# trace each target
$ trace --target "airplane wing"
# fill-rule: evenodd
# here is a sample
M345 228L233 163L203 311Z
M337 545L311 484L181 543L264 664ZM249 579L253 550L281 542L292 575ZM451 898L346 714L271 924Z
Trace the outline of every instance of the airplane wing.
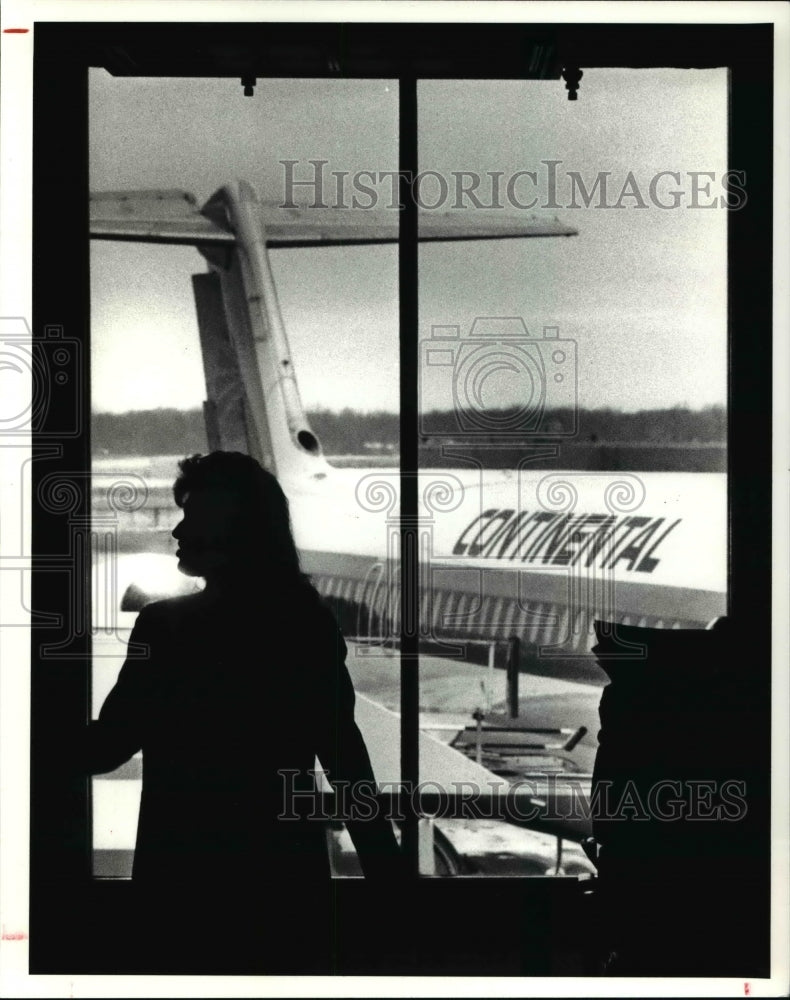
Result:
M233 232L223 227L203 213L192 193L175 190L92 193L90 199L90 234L93 239L189 245L231 244L236 241ZM399 224L397 209L284 208L276 203L261 203L262 220L268 247L336 246L393 243L398 242ZM501 215L496 209L468 209L446 212L420 211L419 239L426 242L579 235L577 230L551 217Z
M108 192L90 193L90 236L95 239L148 242L191 245L207 243L232 244L235 240L234 234L202 215L194 195L184 191L172 190L150 191Z
M422 732L419 736L420 784L426 791L445 796L471 794L498 799L507 804L506 813L510 821L529 828L572 840L580 841L592 834L590 811L581 805L589 800L591 792L590 776L569 773L525 775L523 780L509 781L471 760L459 751ZM379 786L398 787L401 772L400 751L400 716L357 691L355 717L369 753L374 773Z

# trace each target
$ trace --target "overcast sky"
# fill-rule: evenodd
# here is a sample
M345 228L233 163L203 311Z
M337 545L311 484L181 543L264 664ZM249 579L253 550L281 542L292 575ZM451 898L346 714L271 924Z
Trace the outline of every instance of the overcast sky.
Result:
M466 332L477 315L522 316L533 337L549 324L577 343L579 404L632 410L681 404L693 407L726 401L726 209L689 207L692 171L713 172L716 178L697 197L701 205L722 194L721 177L726 167L726 70L585 70L578 102L569 102L562 82L427 82L420 85L420 169L438 171L453 185L453 171L502 172L503 182L520 170L536 171L538 198L547 197L546 160L557 160L559 209L546 212L578 228L579 237L423 246L420 253L420 336L429 337L432 324L457 324ZM328 160L327 171L391 170L397 166L397 86L389 81L260 81L250 99L235 80L158 80L114 78L101 69L90 72L91 189L181 188L204 200L229 179L245 178L268 200L283 200L284 170L279 160L298 160L299 177L310 175L309 159ZM395 246L274 251L271 258L306 408L398 409L397 251ZM200 406L205 394L189 275L206 269L202 257L191 248L94 243L92 249L93 404L97 411ZM579 172L589 189L600 171L609 171L608 201L614 204L631 170L646 208L633 196L621 199L622 208L570 208L568 175ZM665 177L656 191L666 205L673 187L685 192L680 207L662 210L649 199L650 180L661 170L679 172L680 183ZM519 387L505 385L496 401L513 402ZM534 193L524 177L514 191L524 201ZM490 179L478 189L484 201L491 196ZM443 406L438 392L426 400L426 406ZM425 198L434 199L437 191L426 182Z

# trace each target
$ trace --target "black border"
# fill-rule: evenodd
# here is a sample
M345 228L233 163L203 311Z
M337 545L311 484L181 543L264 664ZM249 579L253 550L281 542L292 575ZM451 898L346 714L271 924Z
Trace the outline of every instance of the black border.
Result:
M155 971L140 965L138 949L145 932L129 884L101 884L90 879L88 787L67 764L88 710L89 637L84 627L72 635L70 607L75 606L78 621L89 622L87 559L71 575L56 570L54 556L79 553L81 531L73 525L90 513L89 281L87 226L87 68L96 64L145 75L208 75L204 41L243 41L241 54L212 65L217 76L247 57L254 75L489 78L528 77L523 51L532 30L543 41L542 75L558 76L561 66L729 66L731 74L731 168L746 171L747 205L729 216L730 405L729 409L730 611L738 627L735 649L755 696L740 739L749 740L754 762L752 886L747 900L735 893L732 919L747 922L737 968L744 978L768 975L770 868L769 784L770 768L772 202L773 25L428 25L258 24L250 25L38 23L34 32L33 331L39 342L53 323L82 345L69 370L72 392L54 392L34 441L34 609L62 617L62 627L32 626L30 972L35 973L125 973ZM426 940L409 955L386 953L379 936L358 917L368 887L356 884L338 886L337 912L349 912L334 972L552 975L587 974L581 958L589 928L582 898L561 881L543 883L496 879L485 884L418 882L411 917ZM47 494L53 472L76 484L76 495L67 512ZM280 50L281 61L255 65L256 44ZM60 642L74 658L43 658L41 646ZM80 436L62 437L58 429L73 426L76 413L82 422ZM474 917L481 912L497 915L488 926ZM724 974L716 967L700 969L700 975Z

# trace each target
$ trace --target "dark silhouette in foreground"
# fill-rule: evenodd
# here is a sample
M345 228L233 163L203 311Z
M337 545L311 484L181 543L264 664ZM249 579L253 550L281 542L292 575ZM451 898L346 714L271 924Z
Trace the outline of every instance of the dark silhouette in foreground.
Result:
M370 805L374 780L367 751L354 719L354 691L345 665L346 645L332 616L300 569L289 525L287 502L276 480L246 455L219 452L183 461L173 495L185 514L174 533L181 572L207 580L203 592L149 604L139 614L119 678L87 734L87 771L109 772L143 749L143 783L133 879L144 910L156 926L153 952L161 963L201 964L201 951L221 949L241 965L277 971L324 971L331 964L330 875L325 824L313 817L315 755L330 778L362 789ZM372 817L347 823L366 876L391 886L404 872L392 825L379 808Z
M761 890L768 853L761 832L768 804L768 785L759 760L760 705L746 661L732 654L738 636L730 619L720 619L711 630L653 629L596 622L597 644L592 650L611 679L601 698L599 746L593 776L593 828L597 851L599 913L592 930L600 937L605 974L629 976L731 976L756 975L752 964L766 935L767 908Z

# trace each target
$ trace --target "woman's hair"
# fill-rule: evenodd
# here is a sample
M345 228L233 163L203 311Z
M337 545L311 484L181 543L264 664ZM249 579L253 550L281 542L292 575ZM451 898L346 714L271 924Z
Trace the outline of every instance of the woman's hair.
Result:
M307 582L307 578L301 573L298 554L294 541L290 521L288 501L277 479L250 456L239 452L216 451L206 455L197 454L179 461L179 475L173 486L173 493L176 504L182 508L189 493L204 490L217 490L233 498L240 511L239 534L243 536L245 549L251 563L266 571L277 570L283 575L283 582Z

